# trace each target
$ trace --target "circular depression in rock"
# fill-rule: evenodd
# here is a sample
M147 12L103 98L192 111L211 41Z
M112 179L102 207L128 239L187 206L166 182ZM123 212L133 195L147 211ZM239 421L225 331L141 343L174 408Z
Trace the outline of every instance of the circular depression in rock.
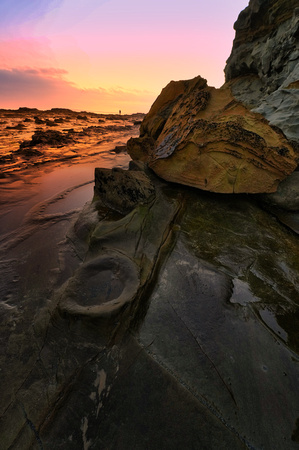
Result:
M62 293L59 306L61 310L65 311L71 314L75 314L93 316L99 316L113 313L119 309L126 303L133 299L139 285L138 269L135 263L124 255L114 254L109 254L97 258L84 264L69 281L65 289Z
M83 282L78 288L78 295L81 304L87 306L98 305L111 300L118 298L121 294L124 288L124 283L123 281L117 272L117 268L114 272L113 268L109 269L100 270L96 273L94 275L88 276L86 280L82 280Z

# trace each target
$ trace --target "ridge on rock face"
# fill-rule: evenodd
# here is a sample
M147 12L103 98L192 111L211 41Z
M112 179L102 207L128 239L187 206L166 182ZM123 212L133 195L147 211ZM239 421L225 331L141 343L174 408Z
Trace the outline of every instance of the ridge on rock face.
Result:
M249 42L268 34L277 29L279 25L293 16L294 10L298 6L298 0L288 0L287 2L284 0L250 0L248 7L241 11L237 20L234 25L234 29L237 31L234 41L234 49L246 42Z
M234 26L236 33L231 54L228 59L225 69L226 82L230 82L233 95L239 100L265 117L271 124L279 127L289 139L299 142L299 7L298 0L251 0L248 7L240 13L239 17Z
M143 160L163 179L213 192L226 193L258 193L275 192L280 181L293 171L297 165L294 150L280 130L271 127L261 115L251 112L233 97L228 86L217 89L208 86L203 78L197 76L194 80L172 82L164 88L141 125L140 138L128 140L128 152L133 159Z

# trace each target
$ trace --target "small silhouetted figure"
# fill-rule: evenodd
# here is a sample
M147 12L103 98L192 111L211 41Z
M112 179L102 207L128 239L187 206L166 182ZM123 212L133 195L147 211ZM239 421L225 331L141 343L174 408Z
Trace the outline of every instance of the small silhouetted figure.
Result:
M121 110L119 110L119 115L121 115Z

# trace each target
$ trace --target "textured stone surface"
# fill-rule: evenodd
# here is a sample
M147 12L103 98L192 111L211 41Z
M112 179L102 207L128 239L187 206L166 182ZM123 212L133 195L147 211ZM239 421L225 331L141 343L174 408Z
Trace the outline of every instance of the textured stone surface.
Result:
M93 202L87 205L71 228L65 219L62 230L47 221L48 226L23 237L7 254L7 261L2 261L0 277L2 294L0 327L3 344L0 351L1 375L0 433L2 449L107 449L170 450L178 448L219 450L253 448L296 450L298 443L298 383L299 339L298 332L299 290L298 239L246 195L217 195L163 182L152 174L150 180L155 189L155 197L149 202L137 205L127 214L121 214L96 195ZM141 172L142 165L134 163L131 168ZM15 307L11 303L11 294L17 299ZM14 282L16 274L20 277L18 283Z
M298 396L298 295L299 291L298 240L249 199L242 196L218 196L177 186L172 187L152 177L157 195L152 203L137 206L126 216L115 216L115 212L96 200L85 208L73 229L68 232L74 250L84 260L57 292L48 297L44 308L37 309L33 330L20 332L20 322L11 335L1 362L3 368L13 356L14 375L2 378L2 413L0 431L4 448L50 448L78 450L84 448L141 449L205 448L214 449L241 448L295 449ZM28 295L39 298L40 291L36 284ZM37 305L31 297L29 304ZM28 314L24 311L23 322Z
M235 49L246 42L253 41L258 38L267 35L276 30L285 21L292 17L294 11L298 5L297 0L288 0L287 2L283 0L250 0L248 7L241 11L237 20L234 25L234 29L237 31L233 45Z
M299 211L299 171L294 171L291 175L281 182L276 192L271 194L266 194L263 198L268 202L278 207L291 211Z
M271 128L261 116L253 113L234 99L228 87L217 89L208 87L201 76L189 81L171 82L163 91L142 123L139 139L131 139L128 143L128 151L132 158L147 161L150 167L163 179L215 192L228 193L242 193L274 192L277 188L278 183L296 168L296 157L292 147L279 130Z
M227 81L242 75L256 73L262 78L269 77L268 83L273 85L275 78L277 81L277 87L281 85L281 80L286 78L286 73L289 74L296 65L296 61L298 61L298 18L299 12L297 0L290 0L286 2L282 0L251 0L248 7L241 12L234 26L236 33L231 54L228 59L225 71ZM284 68L283 63L287 63Z
M298 91L299 69L299 6L297 1L256 0L250 1L249 5L240 15L235 25L236 35L232 51L225 68L226 80L231 82L232 92L237 98L267 118L272 124L280 127L288 138L299 142L299 95Z
M288 138L296 144L298 155L299 131L299 9L298 1L259 0L250 2L248 7L240 13L238 20L235 24L236 34L231 54L227 61L225 70L226 78L234 96L254 111L263 115L271 124L280 128ZM268 196L267 201L277 206L292 210L298 210L296 200L299 194L299 184L295 173L279 187L277 194ZM298 229L297 219L292 217L291 220L293 228Z
M110 250L108 254L103 254L89 262L85 263L75 274L66 285L61 295L61 299L59 303L59 309L64 313L69 315L93 318L97 318L114 315L118 312L128 303L134 298L139 287L139 272L136 264L124 255L115 251Z
M144 172L136 170L137 171L127 171L116 168L113 169L95 168L95 192L104 203L109 207L120 213L126 214L136 207L139 204L146 203L153 199L155 192L154 186Z

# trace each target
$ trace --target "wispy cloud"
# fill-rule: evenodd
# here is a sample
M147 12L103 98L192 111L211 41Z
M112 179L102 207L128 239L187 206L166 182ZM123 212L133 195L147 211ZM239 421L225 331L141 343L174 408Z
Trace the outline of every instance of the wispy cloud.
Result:
M53 67L47 68L26 68L26 67L21 69L13 68L14 69L4 71L4 72L16 74L17 73L23 75L21 74L27 75L25 74L41 76L53 78L60 78L68 73L66 70L62 69L52 68Z

